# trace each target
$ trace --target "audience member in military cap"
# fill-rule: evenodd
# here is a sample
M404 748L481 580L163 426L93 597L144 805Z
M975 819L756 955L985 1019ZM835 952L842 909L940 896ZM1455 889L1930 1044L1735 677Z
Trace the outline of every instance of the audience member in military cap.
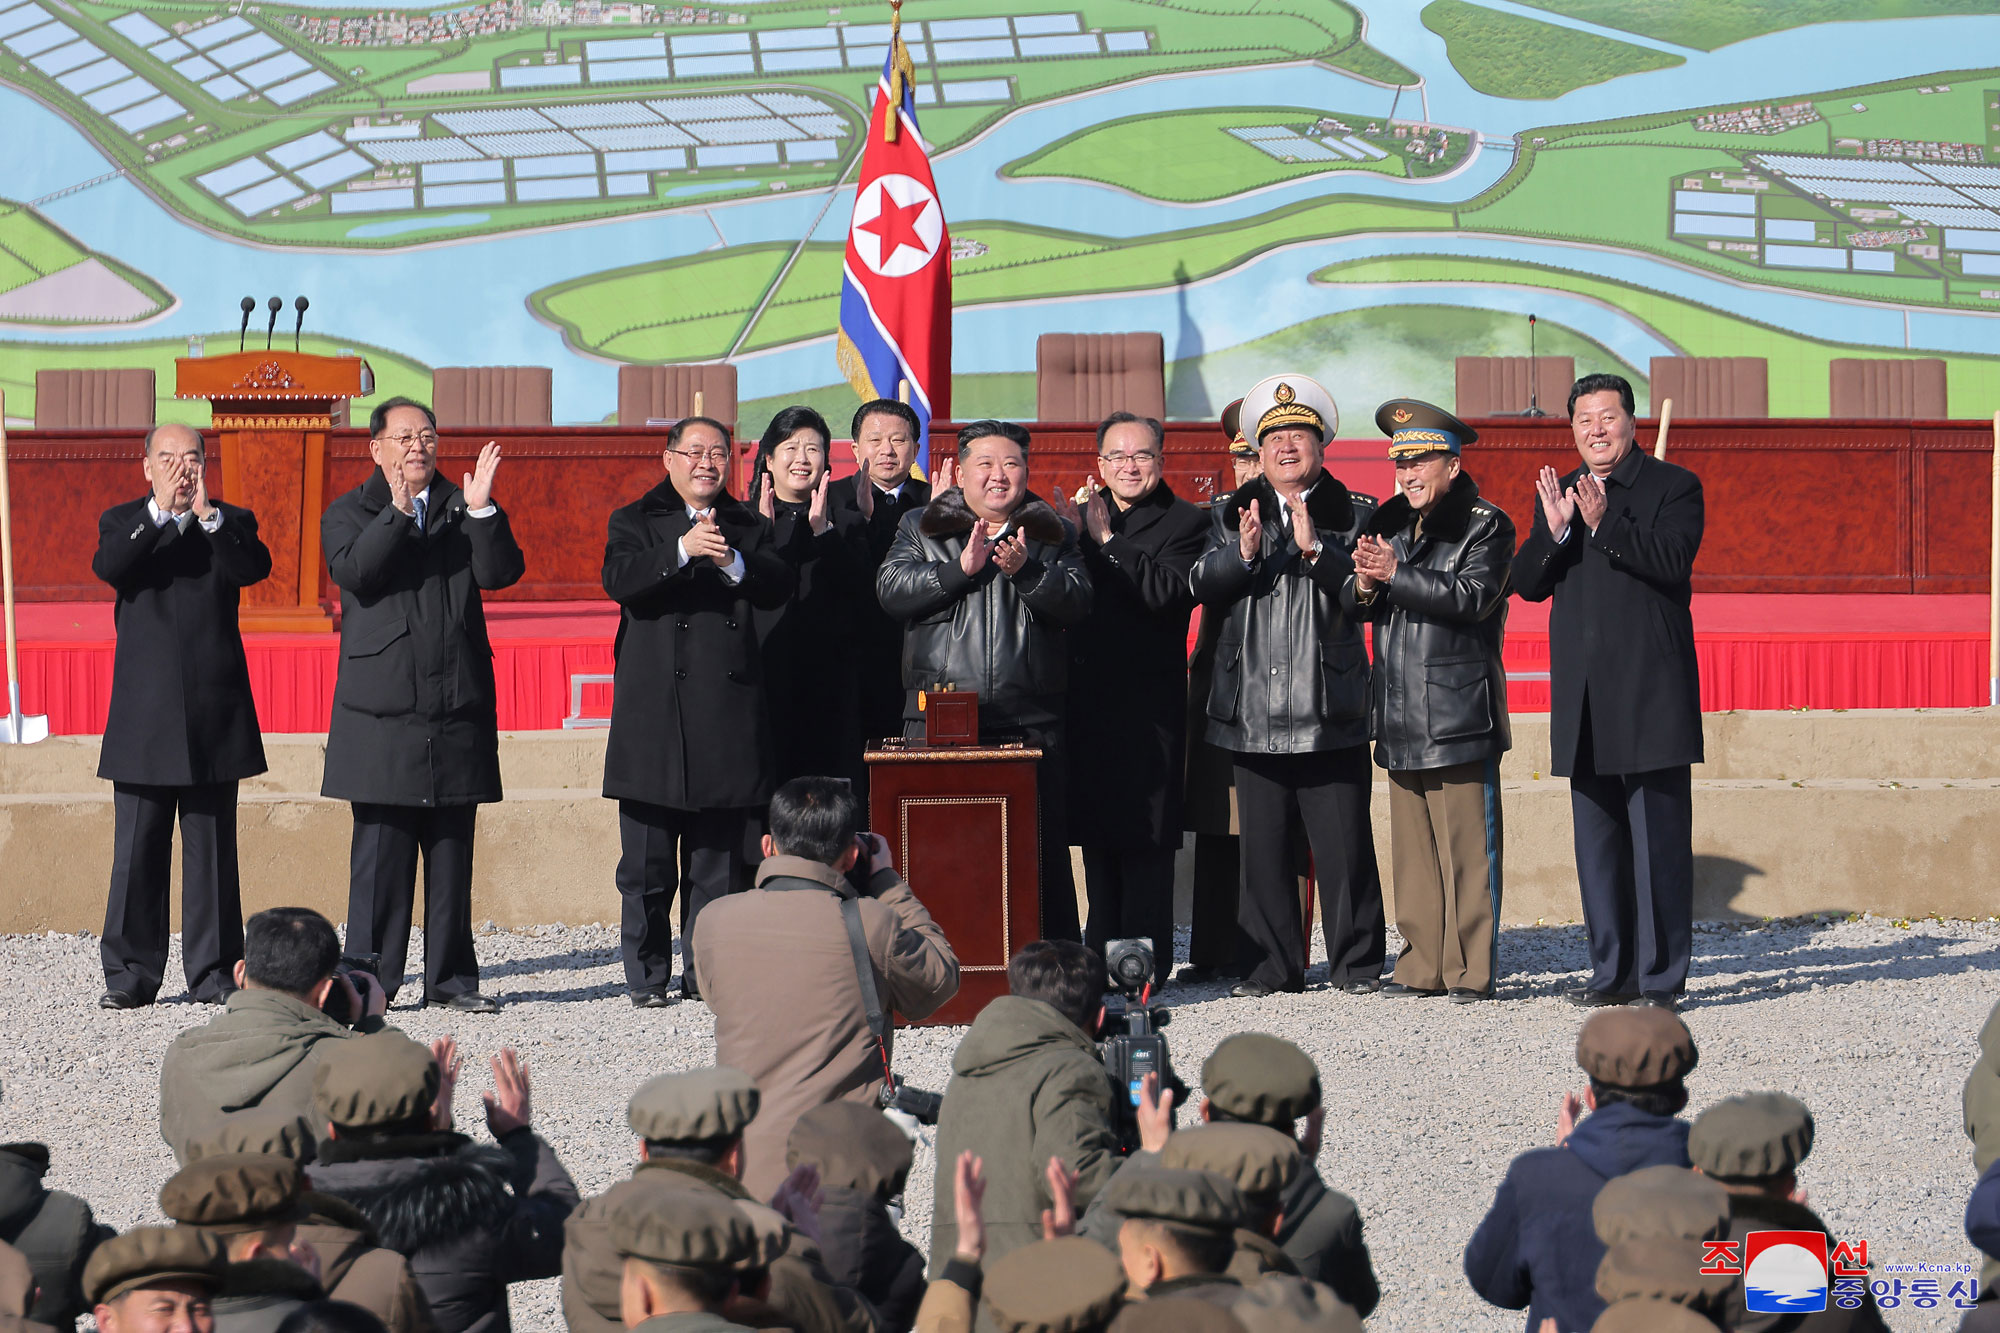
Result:
M1605 1246L1657 1238L1696 1241L1718 1240L1726 1231L1729 1218L1729 1198L1717 1183L1690 1169L1665 1164L1643 1168L1608 1181L1596 1196L1591 1209L1593 1229Z
M643 1084L628 1101L628 1123L639 1140L639 1160L631 1178L582 1203L567 1219L562 1264L562 1306L571 1333L613 1333L619 1327L621 1262L609 1236L611 1211L632 1196L662 1192L717 1199L734 1204L756 1223L781 1231L783 1248L768 1264L769 1284L761 1299L801 1333L857 1333L882 1327L869 1301L835 1281L811 1239L779 1215L809 1215L817 1177L809 1167L788 1177L766 1209L739 1183L743 1160L743 1130L757 1114L762 1100L756 1083L740 1071L720 1066L662 1075Z
M1644 1239L1630 1239L1611 1245L1599 1265L1595 1286L1600 1297L1610 1306L1629 1299L1662 1299L1678 1304L1720 1324L1730 1303L1742 1304L1741 1274L1702 1271L1706 1264L1704 1242L1696 1240L1656 1236Z
M902 1237L890 1206L899 1204L913 1163L913 1146L909 1138L877 1109L845 1100L818 1106L801 1117L791 1131L787 1153L788 1167L812 1166L819 1172L819 1243L828 1271L843 1285L856 1289L872 1303L890 1328L905 1329L913 1323L925 1290L925 1256Z
M1527 1308L1530 1330L1552 1317L1561 1329L1588 1328L1604 1308L1595 1288L1595 1271L1606 1249L1593 1228L1592 1205L1607 1181L1648 1166L1688 1167L1688 1124L1676 1118L1688 1101L1683 1077L1695 1067L1699 1052L1680 1017L1661 1007L1600 1008L1583 1024L1576 1044L1576 1061L1590 1081L1583 1098L1566 1093L1558 1118L1556 1146L1526 1152L1512 1161L1491 1205L1468 1245L1463 1266L1473 1288L1483 1299L1507 1309Z
M84 1297L93 1307L99 1333L214 1333L211 1302L221 1283L226 1260L219 1240L202 1231L188 1228L140 1227L103 1242L92 1256L83 1275Z
M1296 1264L1273 1239L1283 1221L1281 1197L1300 1171L1301 1156L1295 1139L1265 1126L1226 1123L1205 1125L1175 1133L1158 1157L1166 1168L1211 1171L1232 1181L1243 1194L1246 1211L1233 1238L1237 1249L1226 1272L1247 1283L1266 1273L1299 1274Z
M726 1198L653 1189L626 1194L609 1210L608 1233L613 1249L624 1258L621 1279L621 1314L624 1327L655 1333L724 1333L744 1327L724 1318L722 1310L738 1290L741 1271L760 1259L759 1239L749 1219Z
M19 1250L30 1266L33 1278L28 1318L64 1331L73 1328L76 1318L90 1309L82 1287L82 1273L97 1246L116 1232L97 1221L88 1203L72 1193L47 1188L43 1182L51 1161L49 1149L39 1142L0 1143L0 1241Z
M36 1295L36 1286L31 1265L25 1256L13 1246L0 1241L0 1333L55 1333L53 1326L36 1322L27 1316Z
M1126 1283L1118 1264L1101 1247L1081 1237L1048 1238L995 1259L983 1282L983 1306L1001 1333L1093 1333L1106 1327L1123 1303Z
M208 1155L171 1176L160 1192L160 1209L178 1224L207 1232L221 1242L227 1262L222 1286L211 1306L218 1333L274 1333L286 1316L306 1302L322 1298L317 1253L297 1241L296 1228L304 1214L301 1202L303 1179L296 1161L270 1154L222 1153Z
M508 1333L508 1284L556 1276L561 1266L562 1224L578 1199L576 1188L551 1147L533 1132L529 1071L510 1047L490 1061L496 1090L484 1098L486 1123L495 1143L478 1145L451 1128L449 1099L439 1097L445 1075L430 1050L393 1031L330 1044L314 1075L315 1120L327 1128L307 1177L315 1189L344 1199L363 1213L384 1245L408 1258L440 1333ZM446 1050L446 1061L456 1069L455 1050Z
M1695 1168L1724 1191L1728 1215L1726 1238L1741 1243L1754 1230L1814 1231L1828 1234L1829 1254L1839 1243L1809 1206L1797 1183L1797 1170L1813 1147L1814 1121L1806 1105L1783 1092L1757 1092L1730 1097L1706 1109L1695 1121L1689 1136L1689 1153ZM1835 1307L1802 1316L1747 1312L1740 1284L1718 1322L1742 1333L1775 1333L1779 1330L1798 1330L1802 1333L1831 1333L1835 1330L1877 1330L1885 1327L1870 1292L1864 1291L1864 1306L1852 1311Z
M1125 1218L1119 1230L1119 1255L1134 1296L1164 1296L1221 1283L1240 1285L1226 1275L1236 1249L1235 1233L1248 1215L1249 1205L1231 1180L1209 1171L1138 1165L1118 1173L1106 1189L1106 1205Z
M1201 1116L1209 1124L1236 1122L1261 1125L1298 1139L1302 1167L1279 1198L1280 1223L1274 1238L1303 1277L1324 1283L1365 1319L1379 1303L1379 1287L1364 1238L1360 1213L1354 1199L1327 1186L1316 1165L1324 1113L1318 1068L1295 1043L1263 1033L1237 1033L1220 1042L1203 1066Z
M320 1282L329 1303L357 1306L374 1316L391 1333L435 1333L435 1323L406 1258L380 1245L373 1224L352 1203L306 1187L299 1196L302 1217L296 1228L296 1240L313 1248L320 1264ZM190 1165L222 1153L266 1154L305 1164L313 1159L317 1142L305 1118L278 1108L254 1107L217 1118L206 1133L186 1141L184 1157Z

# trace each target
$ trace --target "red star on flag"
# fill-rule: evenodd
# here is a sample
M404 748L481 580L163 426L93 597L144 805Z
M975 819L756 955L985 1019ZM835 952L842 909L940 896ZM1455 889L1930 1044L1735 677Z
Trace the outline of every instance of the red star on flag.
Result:
M928 255L928 248L918 236L916 225L932 201L926 197L908 205L899 205L884 191L881 196L881 210L874 219L856 224L858 230L867 231L878 236L881 242L880 263L886 266L899 248L906 246Z

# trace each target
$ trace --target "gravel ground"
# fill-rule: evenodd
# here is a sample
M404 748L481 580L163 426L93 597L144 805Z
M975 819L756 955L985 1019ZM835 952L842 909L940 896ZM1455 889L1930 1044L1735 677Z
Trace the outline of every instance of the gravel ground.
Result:
M1801 1175L1816 1209L1840 1235L1869 1239L1875 1263L1976 1263L1959 1221L1974 1178L1960 1125L1959 1092L1995 991L1988 978L2000 956L2000 922L1859 920L1698 926L1688 1022L1702 1047L1693 1110L1739 1090L1784 1089L1804 1098L1817 1115L1818 1146ZM1519 1330L1522 1316L1484 1306L1465 1285L1459 1256L1512 1155L1550 1140L1561 1094L1583 1082L1571 1062L1579 1014L1559 998L1587 964L1581 926L1535 926L1503 931L1501 1001L1478 1006L1346 996L1321 989L1259 1002L1229 1001L1218 987L1172 987L1170 1039L1181 1073L1193 1084L1204 1056L1226 1034L1252 1028L1295 1039L1319 1062L1330 1108L1319 1165L1329 1183L1358 1199L1384 1296L1372 1330ZM16 1039L0 1045L2 1139L47 1141L55 1155L49 1183L84 1195L116 1227L158 1220L155 1195L173 1164L156 1131L158 1060L171 1036L214 1011L178 1001L119 1015L93 1007L102 984L93 936L0 937L0 991ZM624 1003L614 928L559 926L479 937L486 988L510 1001L497 1017L467 1017L398 1009L391 1019L419 1039L454 1031L469 1057L459 1107L475 1109L491 1075L474 1063L506 1043L521 1049L535 1072L535 1119L588 1194L624 1176L635 1149L623 1118L627 1094L648 1076L713 1061L712 1021L699 1004L641 1013ZM898 1070L917 1085L941 1090L960 1029L922 1029L898 1038ZM525 1333L562 1329L553 1281L515 1287L514 1322ZM905 1230L921 1248L927 1241L932 1163L928 1145L920 1145ZM1904 1308L1887 1316L1895 1329L1953 1329L1955 1312Z

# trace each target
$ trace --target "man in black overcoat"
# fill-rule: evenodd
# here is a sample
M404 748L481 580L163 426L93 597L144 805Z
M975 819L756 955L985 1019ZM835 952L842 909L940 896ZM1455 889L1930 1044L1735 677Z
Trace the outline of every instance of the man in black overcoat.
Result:
M610 516L602 580L606 594L621 605L603 795L619 802L621 853L615 879L621 897L622 949L628 993L638 1008L665 1007L672 970L671 906L682 886L682 994L698 997L690 940L701 907L731 891L733 878L754 855L747 845L773 784L773 745L753 611L781 606L795 589L795 573L774 547L771 524L725 492L731 446L726 426L709 418L691 416L669 430L663 455L667 480Z
M901 670L903 624L883 611L873 592L875 578L905 514L923 509L932 499L932 486L912 476L920 433L917 417L907 403L876 399L857 408L850 431L857 472L829 484L829 505L837 531L851 547L867 590L853 608L861 731L867 744L902 735L906 699Z
M1551 467L1541 469L1533 531L1512 562L1514 589L1527 601L1555 600L1551 615L1551 772L1570 778L1577 868L1593 963L1590 979L1568 997L1584 1008L1639 1000L1672 1009L1686 985L1692 939L1691 764L1703 758L1698 671L1691 615L1691 571L1704 531L1703 493L1696 475L1636 448L1632 386L1617 375L1591 375L1576 382L1568 398L1573 434L1584 465L1559 478Z
M1058 492L1057 511L1081 534L1079 543L1093 591L1092 612L1067 633L1071 662L1068 708L1070 836L1082 849L1088 907L1084 942L1101 956L1112 939L1144 937L1153 940L1156 983L1164 983L1173 968L1173 860L1182 840L1182 802L1186 748L1187 634L1194 603L1188 575L1207 545L1210 521L1204 511L1175 495L1164 479L1162 427L1158 421L1120 411L1098 427L1098 462L1103 485L1088 481L1081 506Z
M196 1000L219 1004L234 987L233 966L243 956L236 832L237 783L267 770L237 619L240 590L266 579L273 563L250 510L210 500L205 486L203 436L189 425L164 425L147 435L143 465L151 495L113 507L101 515L93 573L114 589L117 640L112 689L97 775L114 783L114 858L101 950L107 988L98 1004L111 1010L152 1004L161 985L167 956L170 857L177 811L183 852L183 964L189 992Z
M370 413L371 454L380 471L335 501L322 518L322 543L342 601L341 652L321 794L354 805L347 952L380 955L380 980L392 998L403 981L419 853L425 875L424 1001L466 1012L493 1012L498 1002L480 993L469 912L476 806L502 799L492 654L480 593L507 588L523 577L525 558L492 494L501 449L489 441L459 487L438 473L436 420L427 406L393 397Z

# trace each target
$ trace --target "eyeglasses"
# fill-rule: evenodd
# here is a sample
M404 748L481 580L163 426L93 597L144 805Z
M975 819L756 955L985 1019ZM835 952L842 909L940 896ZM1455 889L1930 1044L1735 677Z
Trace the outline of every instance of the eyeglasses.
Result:
M1100 454L1100 460L1115 467L1122 464L1147 465L1158 461L1160 455L1156 452L1146 451L1126 454Z
M693 463L726 463L730 455L728 448L718 446L707 449L671 449L666 452L678 454Z
M436 431L424 431L416 434L404 434L378 437L381 442L406 449L413 444L418 444L427 449L435 448L440 440Z

